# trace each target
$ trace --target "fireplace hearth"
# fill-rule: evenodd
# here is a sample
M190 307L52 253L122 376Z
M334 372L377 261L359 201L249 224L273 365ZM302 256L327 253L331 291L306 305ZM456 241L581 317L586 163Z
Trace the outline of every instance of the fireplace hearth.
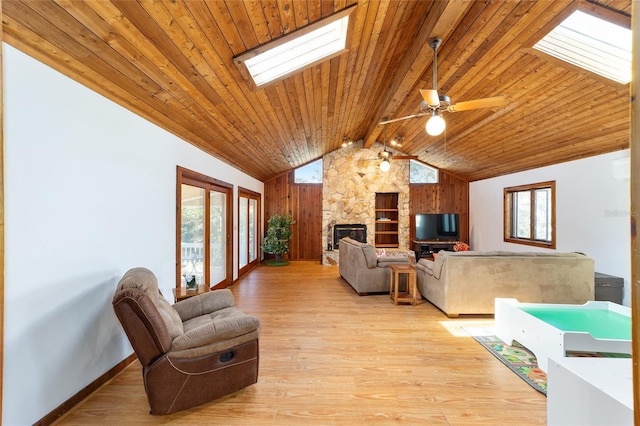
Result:
M363 243L367 243L367 236L366 234L367 226L363 224L335 224L333 228L333 245L334 249L339 250L339 242L341 238L347 237Z

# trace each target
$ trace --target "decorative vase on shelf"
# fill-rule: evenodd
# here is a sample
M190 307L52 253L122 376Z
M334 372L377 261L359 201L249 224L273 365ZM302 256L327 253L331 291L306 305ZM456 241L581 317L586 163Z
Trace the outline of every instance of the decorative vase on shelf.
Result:
M191 275L185 275L185 277L186 287L188 291L191 290L195 290L197 286L196 281L196 276L193 274L189 274Z

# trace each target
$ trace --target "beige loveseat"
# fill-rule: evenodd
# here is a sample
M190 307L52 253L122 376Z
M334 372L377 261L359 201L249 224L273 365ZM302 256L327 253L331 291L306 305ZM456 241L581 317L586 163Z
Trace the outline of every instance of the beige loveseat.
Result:
M375 248L368 244L359 242L347 237L340 240L339 247L339 270L340 274L353 288L360 295L364 295L370 293L389 292L390 264L404 264L409 263L409 257L389 256L378 257Z
M581 304L594 299L594 260L582 254L575 253L525 252L454 252L440 251L435 261L420 259L417 265L417 285L420 293L430 302L450 317L454 317L460 314L494 314L494 298L516 298L519 302Z

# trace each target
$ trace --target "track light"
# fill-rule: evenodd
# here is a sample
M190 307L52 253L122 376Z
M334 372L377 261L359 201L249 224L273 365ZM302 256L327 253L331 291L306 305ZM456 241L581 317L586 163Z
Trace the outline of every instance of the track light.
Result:
M426 131L429 135L433 136L437 136L441 134L446 128L446 124L443 118L439 115L438 111L434 110L431 117L428 120L426 124Z
M381 171L385 172L389 170L390 168L390 163L388 158L383 158L382 162L380 163L380 167Z
M390 144L398 148L402 146L402 142L403 140L401 136L397 136L392 140L391 140Z
M354 143L346 136L343 137L342 147L345 148L352 145Z

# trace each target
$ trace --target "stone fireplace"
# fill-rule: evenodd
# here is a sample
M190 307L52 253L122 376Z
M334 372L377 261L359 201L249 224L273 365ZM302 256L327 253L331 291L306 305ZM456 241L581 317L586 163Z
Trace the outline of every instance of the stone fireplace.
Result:
M410 232L409 209L409 160L391 160L391 169L386 172L380 171L378 153L384 149L383 145L376 143L370 148L364 149L360 141L346 148L337 149L323 157L323 212L322 225L323 233L322 240L324 244L323 249L326 253L328 243L334 243L332 232L336 225L362 224L367 227L366 242L375 245L375 193L380 192L398 192L398 214L399 218L398 235L399 249L404 250L410 249L409 236ZM388 147L388 151L396 152Z

